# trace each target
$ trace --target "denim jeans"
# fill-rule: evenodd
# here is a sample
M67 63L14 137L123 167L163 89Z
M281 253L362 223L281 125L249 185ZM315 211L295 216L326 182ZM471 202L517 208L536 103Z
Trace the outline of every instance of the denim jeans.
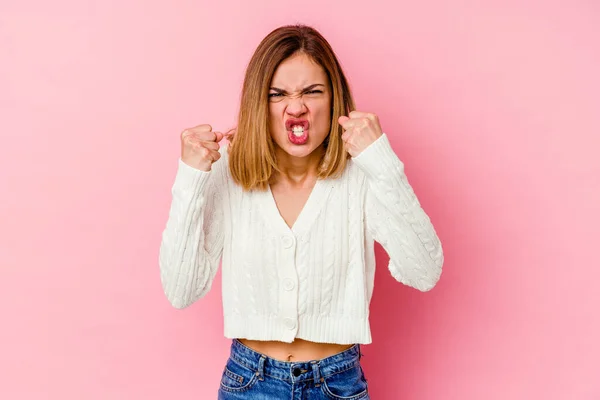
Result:
M238 400L249 399L260 400L275 399L298 400L315 400L319 399L336 400L369 400L368 387L360 362L361 356L359 343L340 353L322 359L303 362L287 362L274 359L250 349L235 338L232 342L230 356L224 367L218 395L218 400Z

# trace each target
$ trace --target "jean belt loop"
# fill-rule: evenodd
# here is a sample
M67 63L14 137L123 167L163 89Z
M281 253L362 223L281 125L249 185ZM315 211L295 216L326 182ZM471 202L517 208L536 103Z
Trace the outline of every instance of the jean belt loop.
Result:
M320 372L319 365L316 361L312 361L311 363L312 371L313 369L314 382L316 387L319 387L321 382L323 381L322 377L320 376Z
M261 356L258 362L258 368L257 375L259 376L259 380L264 380L264 370L265 356L261 355Z

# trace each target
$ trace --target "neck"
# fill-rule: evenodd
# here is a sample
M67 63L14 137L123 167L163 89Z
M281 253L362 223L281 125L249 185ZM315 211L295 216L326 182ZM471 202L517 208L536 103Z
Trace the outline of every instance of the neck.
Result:
M279 171L274 172L272 180L272 184L280 184L282 183L297 186L314 183L318 174L318 167L324 151L324 148L321 146L305 157L295 157L288 154L280 148L276 148L276 154Z

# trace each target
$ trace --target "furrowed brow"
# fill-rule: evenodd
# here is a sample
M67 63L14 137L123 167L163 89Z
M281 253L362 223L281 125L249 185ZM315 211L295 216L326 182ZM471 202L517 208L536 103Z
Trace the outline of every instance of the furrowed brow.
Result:
M323 84L314 84L302 89L302 91L306 91L314 89L316 87L321 86L325 87L325 85ZM284 90L279 88L273 87L271 87L270 90L272 90L278 93L288 94L286 93L288 92Z

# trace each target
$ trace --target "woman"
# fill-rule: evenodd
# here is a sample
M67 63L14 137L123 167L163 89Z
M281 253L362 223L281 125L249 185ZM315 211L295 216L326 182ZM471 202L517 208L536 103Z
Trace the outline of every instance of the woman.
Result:
M404 174L403 164L392 150L375 114L356 111L347 80L328 42L315 30L306 26L285 26L271 32L258 46L248 66L244 81L237 127L233 136L212 131L211 125L200 125L184 131L181 136L182 150L178 170L172 190L173 199L160 250L161 279L167 299L178 309L188 306L208 293L221 260L225 336L232 339L231 354L224 367L218 399L369 399L367 384L360 363L360 344L370 344L369 308L375 273L374 241L380 242L390 256L389 269L396 280L423 291L431 289L440 277L443 260L442 246L429 219L421 207ZM227 146L219 144L225 136L231 140Z

